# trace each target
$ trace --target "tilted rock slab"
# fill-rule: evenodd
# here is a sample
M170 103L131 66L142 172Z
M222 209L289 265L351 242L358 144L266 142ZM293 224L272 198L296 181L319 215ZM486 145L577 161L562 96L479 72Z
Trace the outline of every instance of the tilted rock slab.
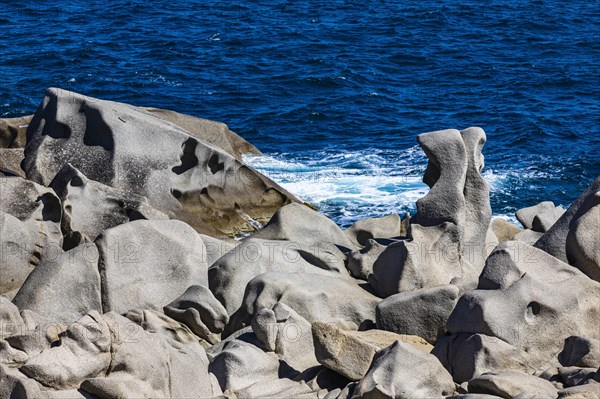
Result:
M367 372L377 351L389 346L398 341L406 342L427 353L433 348L421 337L401 335L381 330L351 331L345 331L332 324L321 322L314 322L312 326L312 333L315 346L315 354L318 361L323 365L337 372L353 381L357 381L363 378Z
M189 117L158 112L125 104L101 100L62 90L52 88L47 91L27 130L27 143L23 165L27 178L47 186L63 166L69 163L90 179L127 192L147 197L151 206L173 218L185 221L198 231L218 236L231 236L243 231L253 231L256 227L256 221L264 223L283 205L298 201L294 196L241 161L237 152L231 155L227 150L240 145L248 151L252 151L241 139L227 140L220 138L225 128L216 123L217 132L203 120L197 120L203 129L191 129Z
M535 247L542 249L558 259L573 265L595 280L600 282L600 177L599 175L583 194L575 201L571 205L555 224L535 243Z
M409 228L407 240L389 245L375 263L369 281L378 295L385 297L401 292L447 284L459 280L463 286L474 285L488 255L496 244L497 240L488 249L486 239L491 216L488 185L480 174L484 165L481 150L487 137L481 128L470 128L462 131L446 130L418 135L418 142L428 157L429 161L423 180L430 188L428 194L417 201L417 214Z

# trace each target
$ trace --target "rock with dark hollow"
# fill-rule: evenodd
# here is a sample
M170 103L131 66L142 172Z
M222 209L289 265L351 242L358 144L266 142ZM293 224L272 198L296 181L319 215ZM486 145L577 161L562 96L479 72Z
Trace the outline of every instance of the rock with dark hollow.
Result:
M480 334L498 338L506 344L515 348L516 358L511 363L523 363L522 370L531 373L558 363L557 356L563 348L565 339L574 335L583 336L596 342L600 339L600 311L600 283L592 280L575 268L534 247L517 242L507 242L500 245L488 259L480 278L478 289L464 294L459 300L448 320L448 331L455 334L463 333ZM478 355L463 353L463 357L476 359ZM495 357L492 351L487 349L486 356ZM511 351L503 350L504 356Z
M253 231L260 222L265 223L282 205L298 201L294 196L238 159L243 150L253 152L252 147L230 132L228 136L237 138L232 140L221 137L224 127L218 123L213 125L200 121L197 130L189 118L89 97L55 88L48 89L28 128L23 168L28 178L40 184L48 185L63 166L68 162L90 179L121 190L148 198L150 205L169 216L187 222L198 231L218 236L232 236L244 231ZM237 146L234 154L226 152Z

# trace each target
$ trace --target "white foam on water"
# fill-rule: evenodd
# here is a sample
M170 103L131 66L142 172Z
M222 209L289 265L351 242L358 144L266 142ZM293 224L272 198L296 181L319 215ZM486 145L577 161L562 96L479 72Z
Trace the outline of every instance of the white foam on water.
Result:
M305 154L294 154L282 153L260 156L245 156L244 159L248 164L273 180L302 200L312 204L342 227L346 227L360 219L372 217L380 217L393 213L403 215L407 212L414 213L416 209L415 201L427 194L429 188L421 181L428 160L417 145L404 150L388 151L373 149L352 152L346 151L324 151ZM500 190L508 183L512 172L500 172L488 168L482 175L490 185L491 191ZM510 221L516 222L513 214L499 215Z

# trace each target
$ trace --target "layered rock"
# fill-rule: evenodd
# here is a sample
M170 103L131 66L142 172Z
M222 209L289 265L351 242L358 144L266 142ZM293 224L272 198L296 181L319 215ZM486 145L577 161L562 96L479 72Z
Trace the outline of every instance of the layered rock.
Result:
M265 223L282 205L297 201L295 197L239 160L239 153L254 150L241 139L229 140L219 134L225 127L201 122L197 125L182 116L148 110L124 104L101 100L58 89L49 89L28 128L23 167L28 178L40 184L48 185L63 166L69 163L90 179L123 191L147 197L152 206L170 217L185 221L198 231L220 236L234 235L242 231L253 231L256 227L256 221ZM238 146L233 155L226 151Z
M417 137L419 144L430 159L423 179L430 187L428 194L417 201L417 214L408 231L409 240L390 244L373 265L373 273L368 281L380 296L389 296L397 293L461 281L462 286L473 284L483 267L485 259L491 249L485 247L491 214L488 185L482 177L483 159L481 151L486 139L484 131L478 128L470 128L462 131L448 130L423 134Z

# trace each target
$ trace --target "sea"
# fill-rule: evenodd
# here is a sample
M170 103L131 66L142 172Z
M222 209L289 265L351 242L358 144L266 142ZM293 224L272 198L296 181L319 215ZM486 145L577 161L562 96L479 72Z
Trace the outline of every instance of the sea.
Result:
M234 131L261 149L264 155L246 161L344 227L359 219L415 211L415 201L429 190L421 181L428 160L415 142L419 133L451 128L482 127L487 134L483 175L490 184L492 214L514 220L514 210L548 200L566 207L600 174L600 0L549 1L456 1L320 0L223 2L211 1L29 1L1 0L0 5L0 117L12 117L34 113L47 87L59 87L100 98L168 109L226 123Z

